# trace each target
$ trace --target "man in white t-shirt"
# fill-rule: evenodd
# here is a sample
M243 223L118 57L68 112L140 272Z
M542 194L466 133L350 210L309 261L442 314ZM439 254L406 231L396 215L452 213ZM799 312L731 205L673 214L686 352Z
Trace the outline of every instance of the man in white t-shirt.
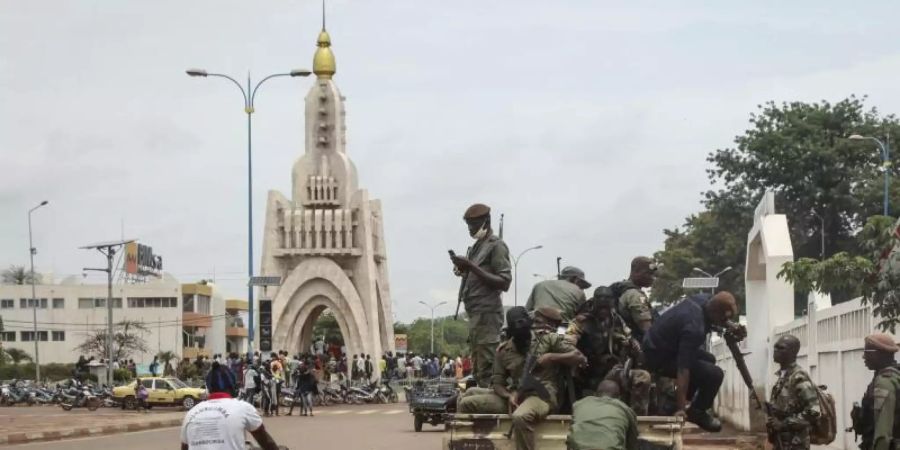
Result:
M262 419L252 405L230 397L236 383L233 373L226 367L214 362L210 371L206 378L206 385L210 393L208 399L188 411L183 421L181 432L181 450L245 450L245 432L250 432L263 450L279 450L280 448L265 429Z

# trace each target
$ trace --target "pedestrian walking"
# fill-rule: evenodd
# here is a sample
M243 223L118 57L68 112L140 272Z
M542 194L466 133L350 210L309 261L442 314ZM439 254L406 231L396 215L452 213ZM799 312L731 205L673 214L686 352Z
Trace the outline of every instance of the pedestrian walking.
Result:
M142 380L136 379L135 396L137 403L138 410L146 413L148 408L147 407L147 399L149 395L147 388L143 385Z

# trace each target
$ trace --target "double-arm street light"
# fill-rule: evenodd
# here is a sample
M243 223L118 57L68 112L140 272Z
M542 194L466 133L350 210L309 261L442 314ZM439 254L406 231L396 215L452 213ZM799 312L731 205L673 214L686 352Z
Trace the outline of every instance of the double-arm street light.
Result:
M431 311L431 350L430 352L433 356L434 352L434 313L435 309L447 303L446 300L433 305L431 305L423 301L419 301L419 303L428 307Z
M848 140L861 141L869 140L877 143L880 149L880 154L882 161L882 169L884 172L884 183L883 206L883 214L888 217L889 213L889 195L890 173L890 159L889 146L884 142L874 137L858 135L859 134L856 134L849 136Z
M699 273L704 275L710 278L714 278L718 279L720 276L733 269L733 266L728 266L720 271L713 275L699 268L695 267L692 270ZM711 293L715 294L715 288L713 288Z
M218 77L227 79L239 88L242 94L244 102L244 111L247 116L247 158L248 164L247 168L248 180L248 279L253 278L254 269L253 258L252 177L252 115L255 110L255 97L260 86L269 79L277 77L305 77L311 74L309 70L297 69L287 73L277 73L265 77L253 86L248 73L246 89L236 80L228 75L216 73L209 73L205 70L199 69L190 69L185 72L192 77ZM254 301L253 288L248 282L248 317L249 321L248 332L248 354L253 352L254 326Z
M517 274L517 267L520 260L524 255L530 251L534 250L543 249L542 245L538 245L531 247L524 250L516 257L514 259L514 272L513 276L514 280L514 305L517 306L518 297L517 292L518 277Z
M33 329L34 351L35 373L35 381L40 382L40 367L38 339L37 320L36 314L37 310L36 288L35 287L34 256L36 253L36 249L33 244L32 233L32 213L36 210L50 203L45 200L38 205L30 209L28 213L29 245L30 251L30 275L32 298L31 298L33 313Z

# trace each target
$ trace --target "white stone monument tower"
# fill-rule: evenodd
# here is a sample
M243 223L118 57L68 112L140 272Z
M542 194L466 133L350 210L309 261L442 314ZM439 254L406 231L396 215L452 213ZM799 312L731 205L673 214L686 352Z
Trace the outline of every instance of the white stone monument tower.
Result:
M349 354L371 354L374 359L394 347L393 321L380 201L370 199L367 190L358 188L357 169L346 153L344 100L333 79L336 69L330 38L323 24L313 62L313 70L317 78L305 99L305 153L295 162L292 172L293 191L291 200L275 190L268 194L265 232L260 275L282 276L282 286L268 289L260 298L272 298L273 350L286 350L291 353L307 351L312 343L313 324L326 307L334 312Z

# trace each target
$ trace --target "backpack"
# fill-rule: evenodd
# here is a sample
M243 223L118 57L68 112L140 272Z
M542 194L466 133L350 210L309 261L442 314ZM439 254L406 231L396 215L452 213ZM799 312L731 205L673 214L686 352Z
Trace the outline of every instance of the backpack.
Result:
M805 371L804 373L807 379L815 387L821 413L817 419L811 424L809 436L810 436L810 443L814 445L827 445L835 440L837 430L835 401L832 395L827 392L827 386L823 385L816 385Z

